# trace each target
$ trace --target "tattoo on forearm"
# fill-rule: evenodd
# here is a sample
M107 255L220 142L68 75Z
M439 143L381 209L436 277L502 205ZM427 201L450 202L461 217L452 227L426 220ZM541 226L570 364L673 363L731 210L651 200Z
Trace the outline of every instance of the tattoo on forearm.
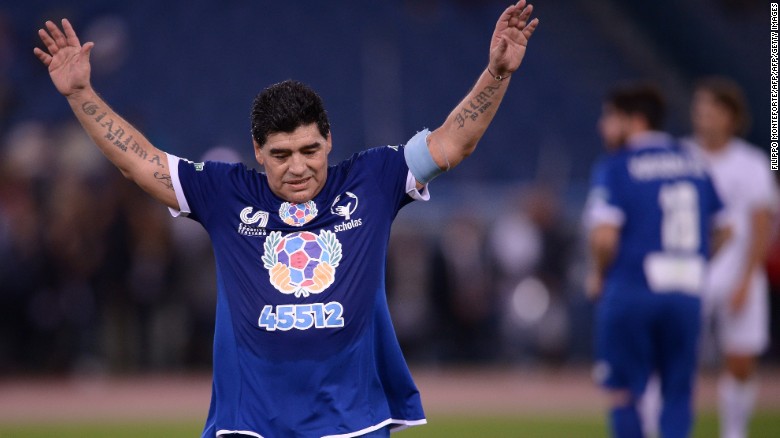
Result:
M170 190L174 190L173 184L172 183L171 176L168 174L164 174L159 172L155 172L154 175L155 178L164 185Z
M161 163L161 158L159 155L155 154L152 158L148 160L151 163L155 163L158 167L165 168L165 165Z
M458 129L463 128L468 120L474 121L489 108L493 104L492 97L500 88L500 84L498 85L488 85L474 97L467 102L467 104L462 107L455 116L455 121L458 125Z
M138 142L134 141L132 134L128 134L125 138L126 130L117 123L115 128L115 121L110 116L105 120L107 112L103 111L93 119L99 123L101 127L105 128L105 133L104 138L110 141L116 147L125 152L129 150L142 159L147 160L148 156L148 152ZM99 106L93 102L89 101L82 104L82 109L85 114L92 116L98 113ZM149 162L156 163L158 167L166 168L161 161L160 156L155 154L151 159L148 159Z

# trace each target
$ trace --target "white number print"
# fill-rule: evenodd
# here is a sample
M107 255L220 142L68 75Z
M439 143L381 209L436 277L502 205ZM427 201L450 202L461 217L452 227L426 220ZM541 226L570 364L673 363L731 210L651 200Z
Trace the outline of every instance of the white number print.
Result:
M336 328L344 326L343 311L343 306L338 302L330 302L326 304L321 303L292 305L278 305L274 312L274 306L269 305L265 305L258 320L258 327L269 331L273 331L277 330L286 331L293 329L302 330L307 330L313 327L318 329L325 328Z
M661 240L663 249L667 251L692 252L697 251L700 245L699 210L698 205L699 201L696 187L689 181L662 185L659 194L659 203L662 211Z

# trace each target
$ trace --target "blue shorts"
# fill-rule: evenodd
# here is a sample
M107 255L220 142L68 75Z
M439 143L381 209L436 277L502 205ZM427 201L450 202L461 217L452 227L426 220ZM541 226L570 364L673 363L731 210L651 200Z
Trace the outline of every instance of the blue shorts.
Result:
M598 360L595 375L601 385L609 389L630 390L636 400L643 394L649 376L656 371L661 377L662 385L676 392L691 393L696 368L701 306L700 299L690 295L666 293L660 294L638 290L608 290L597 308L596 325L596 351Z

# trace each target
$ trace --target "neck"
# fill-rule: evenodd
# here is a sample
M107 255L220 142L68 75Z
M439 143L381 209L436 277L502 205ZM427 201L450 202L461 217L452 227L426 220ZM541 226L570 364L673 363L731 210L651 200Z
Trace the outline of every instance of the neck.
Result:
M699 144L706 150L713 152L717 152L721 151L726 148L732 136L718 133L714 133L704 134L698 133L700 134L696 134L696 138Z

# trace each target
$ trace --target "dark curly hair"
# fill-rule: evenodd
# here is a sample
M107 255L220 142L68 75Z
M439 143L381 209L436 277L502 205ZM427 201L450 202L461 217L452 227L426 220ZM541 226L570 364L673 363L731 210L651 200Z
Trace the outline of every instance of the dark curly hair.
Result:
M264 145L269 134L280 132L290 133L301 126L316 123L318 130L326 138L330 130L330 124L321 98L316 92L306 85L298 81L287 80L268 87L259 93L253 101L251 113L251 129L252 137L260 147Z
M648 124L650 129L657 130L662 128L665 116L666 108L665 100L660 89L656 84L649 82L635 82L637 83L622 84L612 89L606 96L605 102L613 107L620 112L631 115L639 115L645 118Z

